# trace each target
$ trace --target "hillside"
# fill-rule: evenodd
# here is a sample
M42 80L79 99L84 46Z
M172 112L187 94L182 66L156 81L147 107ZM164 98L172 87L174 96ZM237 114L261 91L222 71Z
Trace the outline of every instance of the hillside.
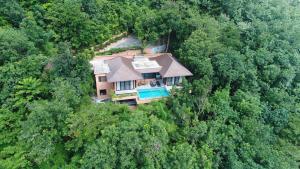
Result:
M66 169L81 168L147 168L190 169L194 168L263 169L298 169L300 160L300 4L299 0L225 0L180 0L176 1L168 0L0 0L0 168L9 169L30 168L62 168ZM95 82L89 61L95 56L95 47L126 31L139 39L139 49L159 40L166 42L167 51L191 71L194 75L185 79L181 90L173 90L170 97L131 109L127 105L110 102L99 104L93 102L91 96L95 96Z

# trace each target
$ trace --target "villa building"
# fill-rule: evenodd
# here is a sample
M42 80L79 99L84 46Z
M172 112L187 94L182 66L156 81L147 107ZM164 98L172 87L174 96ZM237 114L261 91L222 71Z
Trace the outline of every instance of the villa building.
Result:
M192 73L182 65L169 53L160 53L158 54L131 56L118 56L98 57L92 61L96 82L97 98L101 100L107 99L111 99L114 101L121 101L132 100L136 102L137 104L150 102L152 100L168 96L169 92L172 87L180 87L183 77L188 76L192 76Z

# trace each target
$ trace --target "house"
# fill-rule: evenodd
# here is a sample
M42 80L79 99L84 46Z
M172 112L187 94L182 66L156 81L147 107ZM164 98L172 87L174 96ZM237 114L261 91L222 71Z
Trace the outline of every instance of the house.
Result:
M114 101L123 101L132 100L138 103L146 103L159 98L168 96L169 92L172 87L180 87L183 77L192 76L192 73L182 65L169 53L159 53L157 54L128 56L130 55L120 56L102 56L92 61L94 73L96 81L97 98L102 100L111 98Z

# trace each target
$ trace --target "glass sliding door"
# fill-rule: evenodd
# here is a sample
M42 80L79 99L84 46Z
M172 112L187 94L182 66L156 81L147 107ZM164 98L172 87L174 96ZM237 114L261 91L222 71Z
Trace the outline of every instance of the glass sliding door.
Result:
M178 76L179 77L174 77L174 85L178 85L180 82L180 77Z
M173 77L167 77L166 80L166 85L168 86L172 86L173 84Z
M133 89L132 85L132 81L122 81L117 83L118 87L117 85L117 90L121 90L119 91L124 90L129 90Z

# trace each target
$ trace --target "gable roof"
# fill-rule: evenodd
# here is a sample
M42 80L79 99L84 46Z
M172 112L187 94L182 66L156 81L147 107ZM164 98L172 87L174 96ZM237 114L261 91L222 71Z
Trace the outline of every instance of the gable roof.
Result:
M148 59L157 62L158 67L152 67L140 69L135 69L133 63L134 57L117 56L112 58L97 60L91 62L94 67L94 73L96 74L105 73L107 77L107 81L110 82L137 80L143 79L142 73L153 73L158 72L163 78L167 77L186 76L192 76L192 73L182 65L169 53L164 53L154 56L149 56Z
M140 73L135 70L134 69L131 63L132 61L131 59L123 57L117 57L106 61L108 64L110 68L110 72L107 75L107 81L110 82L125 81L134 80L143 79L143 77Z
M171 54L164 54L159 56L158 56L154 58L158 63L158 64L162 66L162 68L159 72L162 77L167 77L184 76L192 76L193 74L176 60Z

